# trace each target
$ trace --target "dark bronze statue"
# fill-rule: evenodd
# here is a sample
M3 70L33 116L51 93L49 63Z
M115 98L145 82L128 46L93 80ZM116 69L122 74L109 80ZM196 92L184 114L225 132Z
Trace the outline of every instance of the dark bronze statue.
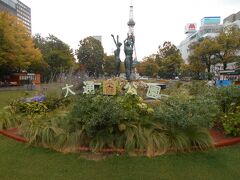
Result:
M117 42L115 39L113 34L110 35L114 38L113 39L115 44L117 48L114 52L115 58L115 76L119 77L120 75L120 66L121 62L120 57L120 48L122 44L123 43L119 42L119 37L117 34Z
M124 42L124 46L125 60L124 62L125 66L126 77L128 81L130 81L132 70L133 56L132 58L134 47L134 36L130 35L129 34L127 38Z

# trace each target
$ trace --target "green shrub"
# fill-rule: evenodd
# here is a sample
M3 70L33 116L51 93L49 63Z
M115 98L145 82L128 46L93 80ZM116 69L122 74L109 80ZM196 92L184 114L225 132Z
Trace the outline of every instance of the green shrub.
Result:
M108 131L112 131L112 128L118 124L119 123L123 113L119 103L118 102L115 97L110 96L92 95L78 95L77 98L75 105L74 105L72 110L70 119L72 119L71 122L74 128L77 129L83 125L84 125L87 132L89 136L92 136L98 131L106 128L110 130Z
M19 101L14 104L15 105L17 109L17 113L18 112L31 115L33 114L37 114L46 113L48 110L47 106L44 103L40 102L25 102Z
M155 153L167 149L166 147L160 148L163 142L168 140L159 138L163 137L164 133L161 134L154 130L153 125L151 121L151 117L153 113L153 109L143 102L141 98L135 95L130 95L128 94L124 96L117 96L85 95L81 95L77 97L78 99L72 110L70 118L71 131L71 135L77 144L91 147L95 151L101 150L103 148L123 148L129 152L135 152L136 149L141 150L146 150L148 154Z
M183 84L179 86L177 85L176 85L172 88L167 89L163 92L168 94L171 96L178 96L179 93L184 94L187 96L191 96L200 98L205 99L217 100L216 99L216 89L217 88L208 86L206 81L191 81L193 82Z
M139 122L149 121L151 118L154 111L152 107L148 104L144 103L143 99L140 97L136 95L126 94L127 95L118 98L118 100L122 109L124 114L123 114L124 116L122 120L124 121Z
M215 88L207 86L205 81L195 81L191 83L183 85L178 88L173 89L169 91L170 98L166 99L162 99L160 105L156 109L155 117L156 121L166 125L166 129L168 129L168 135L169 143L176 149L182 150L183 149L190 149L189 147L195 146L201 149L205 149L212 146L213 143L211 137L208 132L207 129L212 127L219 112L219 108L216 93L217 90Z
M161 123L166 124L169 126L173 126L176 125L180 127L185 128L193 126L204 127L208 128L212 126L213 124L214 118L216 115L218 111L217 105L216 105L215 101L208 98L190 96L185 93L178 92L180 93L178 95L170 96L170 97L166 99L162 99L162 101L160 105L155 109L156 113L155 114L155 119Z
M191 83L185 86L185 87L188 91L190 95L199 96L208 96L208 98L215 97L215 88L213 87L208 86L206 81L192 81Z
M69 105L72 101L70 98L66 98L54 96L47 96L45 100L42 102L35 101L29 102L25 102L24 99L21 99L15 100L12 102L10 104L11 109L15 112L13 113L21 113L27 115L42 114L47 112L52 111L61 107L65 107Z
M114 131L121 122L132 121L142 121L146 118L152 113L153 109L149 108L147 104L143 103L141 99L137 96L133 95L119 96L113 96L91 95L79 95L74 106L72 110L70 120L72 117L72 122L75 127L84 125L87 132L90 136L94 135L98 131L106 128L110 131Z
M45 100L44 103L48 109L49 110L51 111L57 109L61 107L65 107L69 105L72 101L72 98L68 97L67 98L55 96L53 95L47 95Z
M226 114L225 115L221 117L222 124L225 132L227 135L238 136L240 136L240 106L236 107L236 112L233 113L233 112Z
M240 105L240 87L235 85L231 85L233 86L226 87L222 87L218 89L217 90L217 99L221 112L225 113L232 112L234 111L236 107Z

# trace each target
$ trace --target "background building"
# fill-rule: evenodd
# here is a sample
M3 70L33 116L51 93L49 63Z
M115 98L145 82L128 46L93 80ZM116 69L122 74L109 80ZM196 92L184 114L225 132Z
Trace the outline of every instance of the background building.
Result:
M4 11L8 12L13 15L17 16L19 20L21 20L31 34L31 9L20 1L18 0L0 0L0 11Z
M17 0L0 0L0 11L5 11L11 13L11 14L16 16L17 14L16 8Z
M234 14L230 15L223 20L223 25L225 26L234 25L238 25L236 26L240 27L240 10L239 12Z
M223 20L223 24L220 24L221 20L219 16L208 17L204 17L201 21L201 25L198 31L195 31L196 27L194 23L188 24L186 25L185 30L185 34L187 35L186 39L183 40L178 47L180 51L185 62L186 63L188 63L188 56L190 55L190 51L189 46L194 43L199 41L206 37L211 37L213 38L217 36L223 31L227 29L227 27L231 27L234 26L240 28L240 10L238 13L232 14L227 17ZM211 67L211 72L215 72L215 75L223 75L229 79L229 77L231 77L230 79L234 79L234 78L239 80L240 77L239 72L240 72L238 64L233 60L233 62L227 64L227 66L225 70L224 69L223 64L219 63ZM240 56L240 51L239 51L235 54L239 56Z
M17 13L17 17L21 20L22 20L22 21L29 31L30 33L31 31L31 9L20 1L18 0L17 0L16 9Z
M223 25L219 24L221 23L221 19L220 16L214 16L212 17L205 17L201 20L201 24L200 28L198 32L200 37L208 36L209 37L214 37L220 33L223 29Z
M190 53L189 45L202 39L202 38L209 37L215 37L219 35L219 33L223 30L223 26L224 25L220 24L221 20L220 16L213 16L209 17L206 17L202 18L201 23L201 25L198 31L196 29L196 24L194 23L190 23L185 26L185 34L187 35L186 39L183 40L178 47L182 55L183 60L184 58L185 63L188 63L188 57Z

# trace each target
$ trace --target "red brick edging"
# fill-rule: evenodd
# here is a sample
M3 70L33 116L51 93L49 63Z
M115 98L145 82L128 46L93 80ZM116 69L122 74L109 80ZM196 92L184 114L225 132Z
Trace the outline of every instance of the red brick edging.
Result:
M15 134L18 130L17 128L10 128L12 129L4 130L0 130L0 134L4 135L5 136L15 140L21 142L27 143L29 141L25 138Z
M235 137L227 138L223 135L216 131L212 130L210 130L210 133L215 142L214 145L214 147L219 148L217 147L229 146L234 145L240 143L240 137ZM0 134L4 135L5 136L20 142L27 143L28 141L27 139L16 134L18 131L18 129L16 128L10 128L12 129L4 130L0 130ZM124 153L125 150L123 149L103 149L102 152L106 153L110 153L114 152L119 153ZM91 151L91 148L87 147L79 147L78 150L81 151Z
M240 137L226 137L222 132L212 129L210 129L209 132L213 139L215 143L214 144L215 147L220 147L233 145L239 143L240 143Z

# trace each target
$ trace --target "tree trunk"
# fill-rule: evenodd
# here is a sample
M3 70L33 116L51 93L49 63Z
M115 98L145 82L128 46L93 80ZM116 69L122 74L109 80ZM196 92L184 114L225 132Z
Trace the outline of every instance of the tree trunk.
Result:
M211 69L211 65L207 65L207 72L210 73Z
M225 71L227 67L227 63L223 63L223 68Z

